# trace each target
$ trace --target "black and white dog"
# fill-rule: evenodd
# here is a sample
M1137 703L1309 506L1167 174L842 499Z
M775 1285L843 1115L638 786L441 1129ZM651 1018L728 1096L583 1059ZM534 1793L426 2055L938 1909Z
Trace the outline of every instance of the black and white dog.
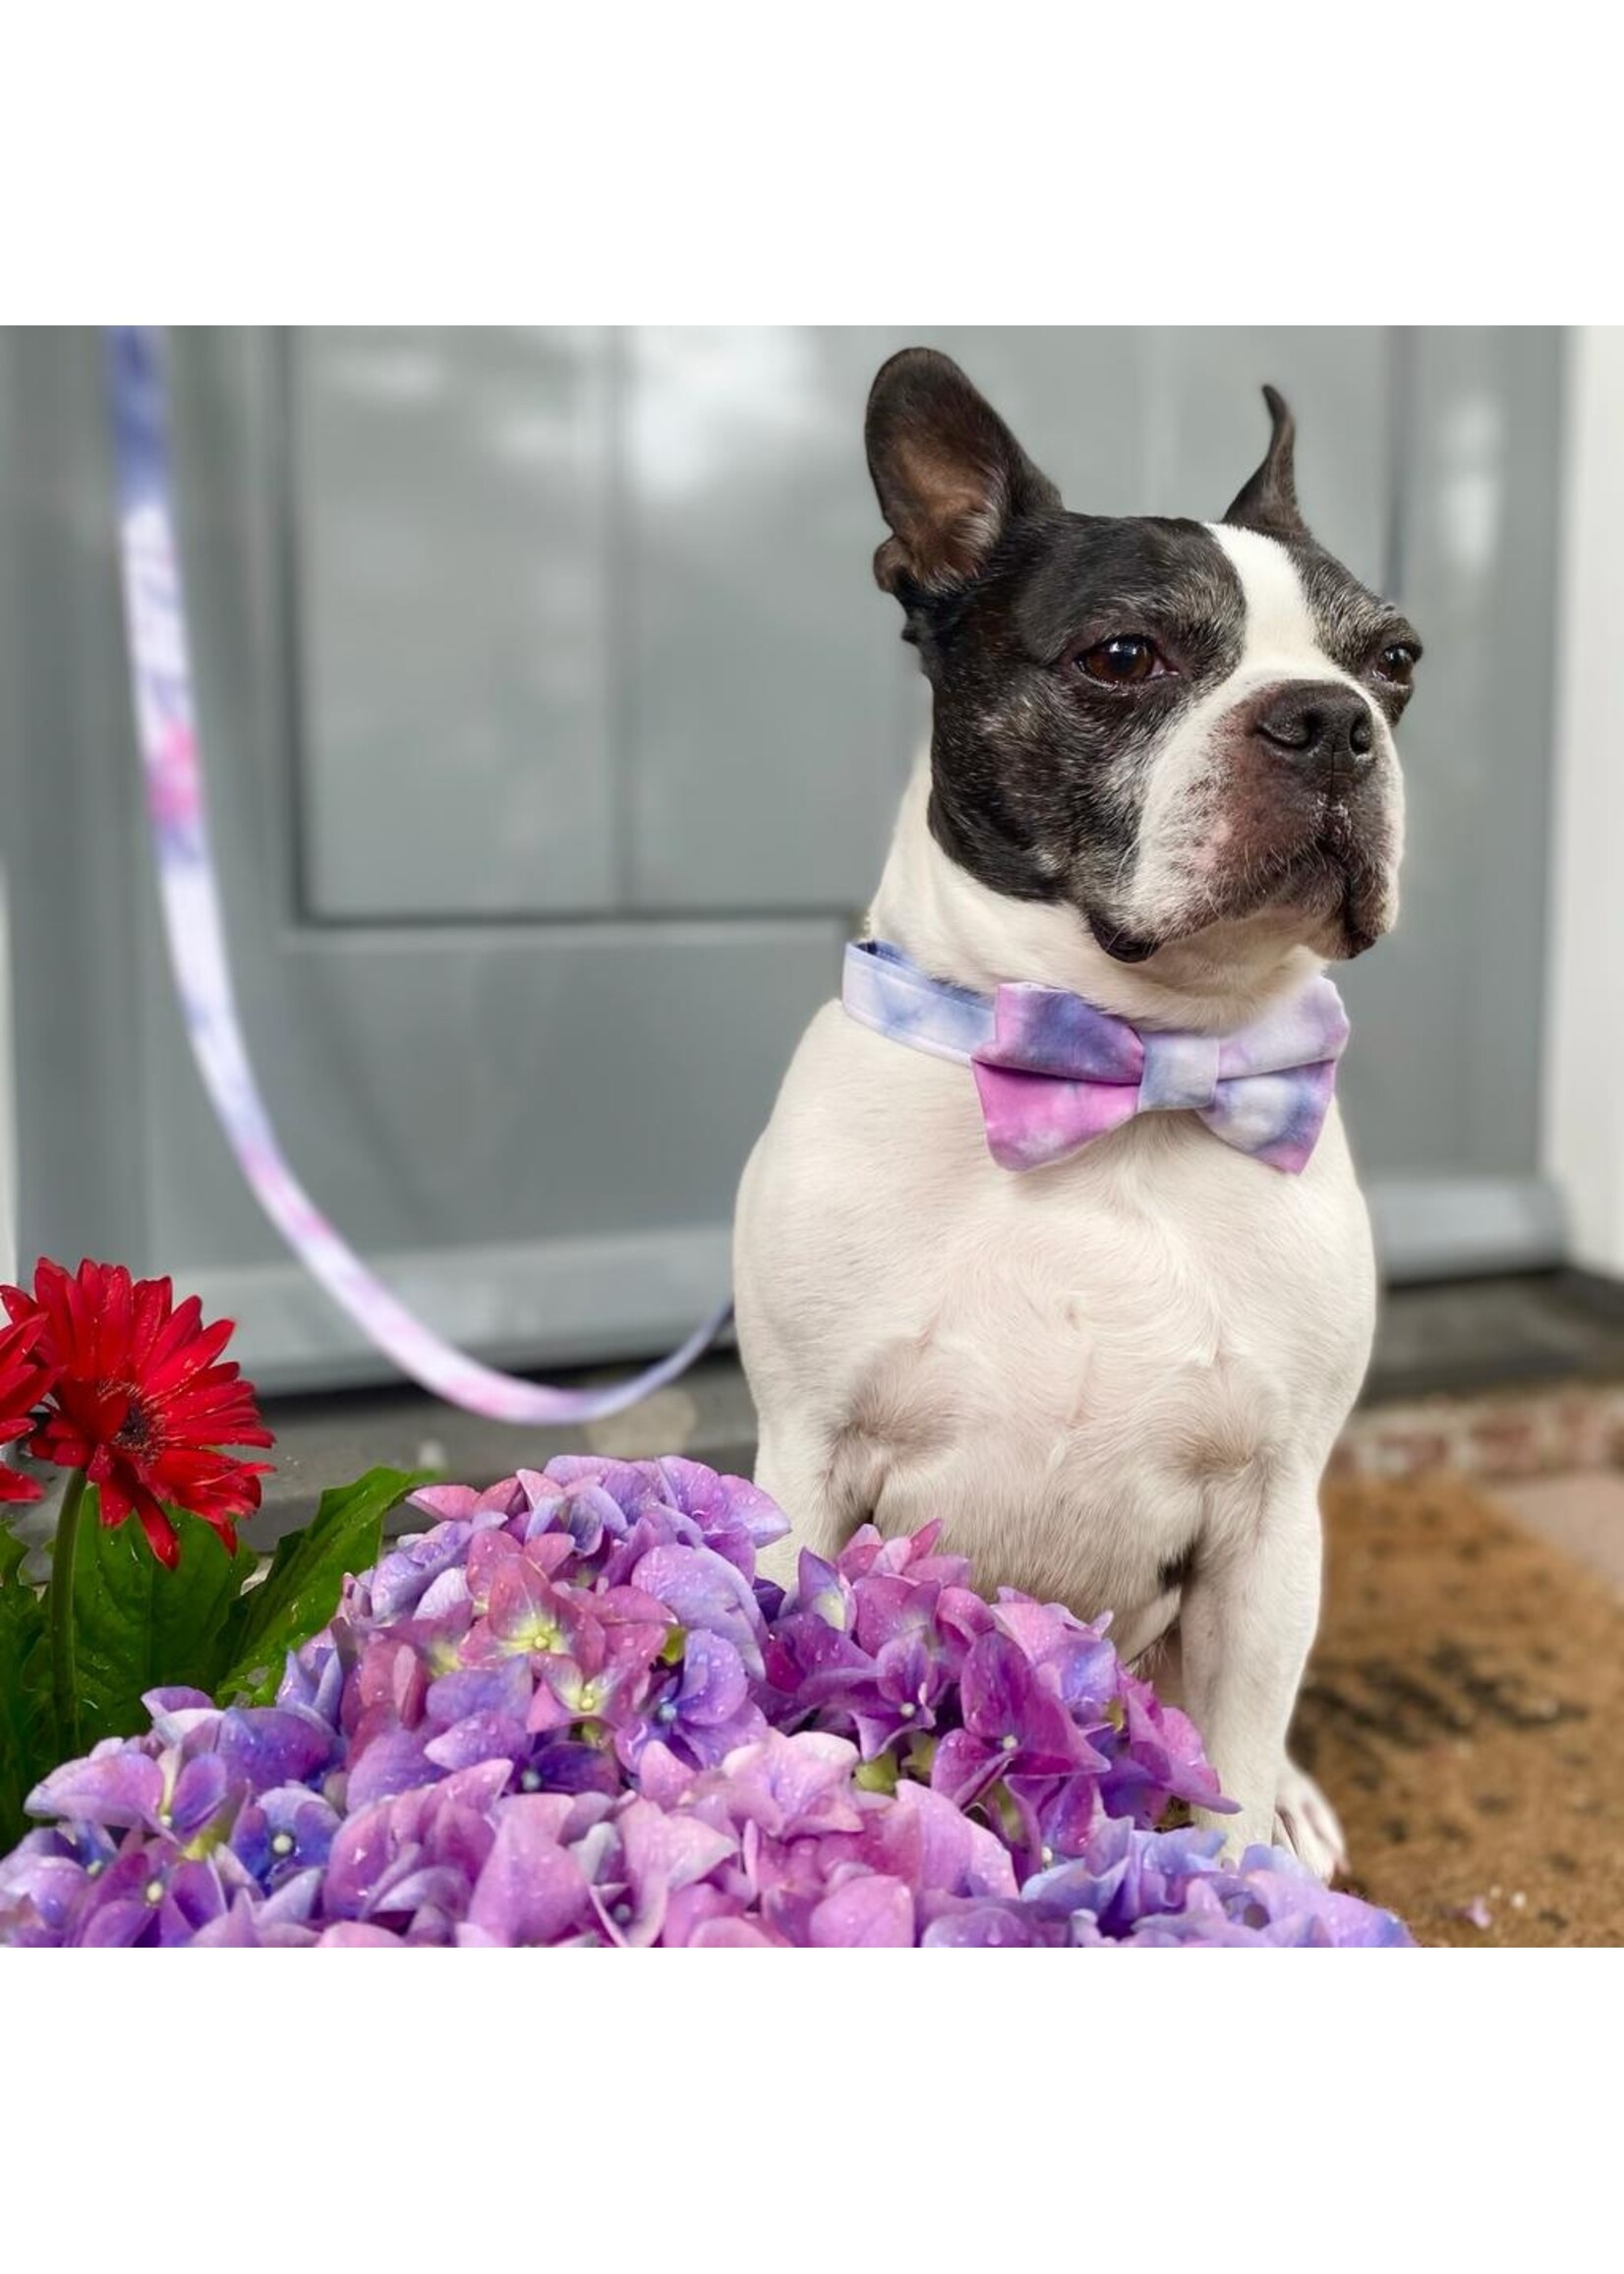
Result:
M1299 1175L1219 1142L1194 1110L1145 1111L1062 1160L1016 1175L991 1158L975 1085L965 1068L875 1032L831 1002L805 1034L740 1187L734 1251L738 1338L762 1427L758 1479L793 1519L775 1575L789 1580L799 1545L830 1554L864 1520L895 1533L938 1516L985 1589L1005 1583L1115 1621L1114 1640L1130 1660L1177 1629L1183 1696L1240 1815L1214 1818L1232 1847L1281 1837L1325 1877L1343 1860L1335 1814L1286 1753L1286 1731L1318 1614L1321 1473L1368 1361L1375 1289L1368 1222L1334 1103ZM868 459L889 534L875 558L934 690L934 734L904 799L867 930L927 975L987 997L1007 982L1066 991L1152 1035L1230 1036L1372 943L1394 921L1404 804L1394 737L1421 646L1409 624L1312 541L1295 502L1292 417L1270 388L1270 448L1220 523L1073 514L952 360L917 348L882 368L867 407Z

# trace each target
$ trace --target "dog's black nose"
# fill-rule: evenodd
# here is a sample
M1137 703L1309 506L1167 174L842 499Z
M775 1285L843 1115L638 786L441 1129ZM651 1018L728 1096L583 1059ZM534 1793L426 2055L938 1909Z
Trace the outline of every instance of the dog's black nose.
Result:
M1374 730L1370 707L1357 689L1336 682L1307 680L1288 683L1270 690L1254 718L1254 730L1284 758L1305 771L1320 776L1363 774L1373 760Z

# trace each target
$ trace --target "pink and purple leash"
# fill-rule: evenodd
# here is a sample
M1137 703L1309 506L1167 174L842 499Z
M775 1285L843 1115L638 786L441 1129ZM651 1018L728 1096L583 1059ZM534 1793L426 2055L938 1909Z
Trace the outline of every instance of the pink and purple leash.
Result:
M384 1287L310 1197L285 1160L247 1052L234 993L207 828L167 445L162 376L155 333L145 327L115 327L108 332L109 379L117 469L122 561L132 684L170 962L197 1065L225 1135L253 1193L296 1256L377 1348L422 1387L470 1412L522 1427L575 1424L616 1413L679 1375L702 1354L730 1314L725 1303L670 1356L623 1381L584 1390L548 1386L503 1373L455 1349L422 1322Z

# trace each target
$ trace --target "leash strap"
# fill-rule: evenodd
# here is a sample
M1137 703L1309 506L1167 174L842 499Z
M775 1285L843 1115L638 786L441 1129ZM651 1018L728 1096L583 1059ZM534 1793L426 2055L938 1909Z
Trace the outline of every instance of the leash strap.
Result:
M251 1190L297 1258L373 1343L407 1375L449 1403L488 1418L522 1426L573 1425L615 1413L678 1376L705 1351L731 1312L725 1303L667 1359L620 1382L579 1391L536 1383L488 1368L435 1335L383 1286L309 1196L285 1159L248 1056L233 989L206 818L167 442L163 383L156 334L148 327L112 327L107 342L128 646L136 719L170 963L196 1062L226 1137Z

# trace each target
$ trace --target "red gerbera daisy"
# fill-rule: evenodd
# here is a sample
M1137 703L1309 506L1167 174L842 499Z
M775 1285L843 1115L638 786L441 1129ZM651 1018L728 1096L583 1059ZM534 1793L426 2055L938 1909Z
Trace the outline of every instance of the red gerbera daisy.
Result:
M236 1545L234 1523L258 1507L266 1464L240 1461L219 1450L221 1444L268 1446L273 1440L236 1363L216 1363L234 1327L228 1319L204 1326L196 1296L176 1308L169 1279L134 1281L126 1268L83 1261L74 1276L46 1258L36 1267L33 1296L17 1287L0 1287L0 1299L18 1325L42 1320L37 1351L56 1375L44 1418L29 1437L30 1454L83 1471L98 1488L101 1523L114 1527L135 1513L158 1560L171 1569L178 1561L180 1540L161 1503L177 1504L213 1526L232 1552Z
M26 1435L35 1427L34 1409L40 1404L55 1378L54 1370L42 1361L36 1349L46 1326L43 1316L24 1317L0 1333L0 1445ZM0 1460L0 1502L33 1502L42 1496L40 1484L22 1476Z

